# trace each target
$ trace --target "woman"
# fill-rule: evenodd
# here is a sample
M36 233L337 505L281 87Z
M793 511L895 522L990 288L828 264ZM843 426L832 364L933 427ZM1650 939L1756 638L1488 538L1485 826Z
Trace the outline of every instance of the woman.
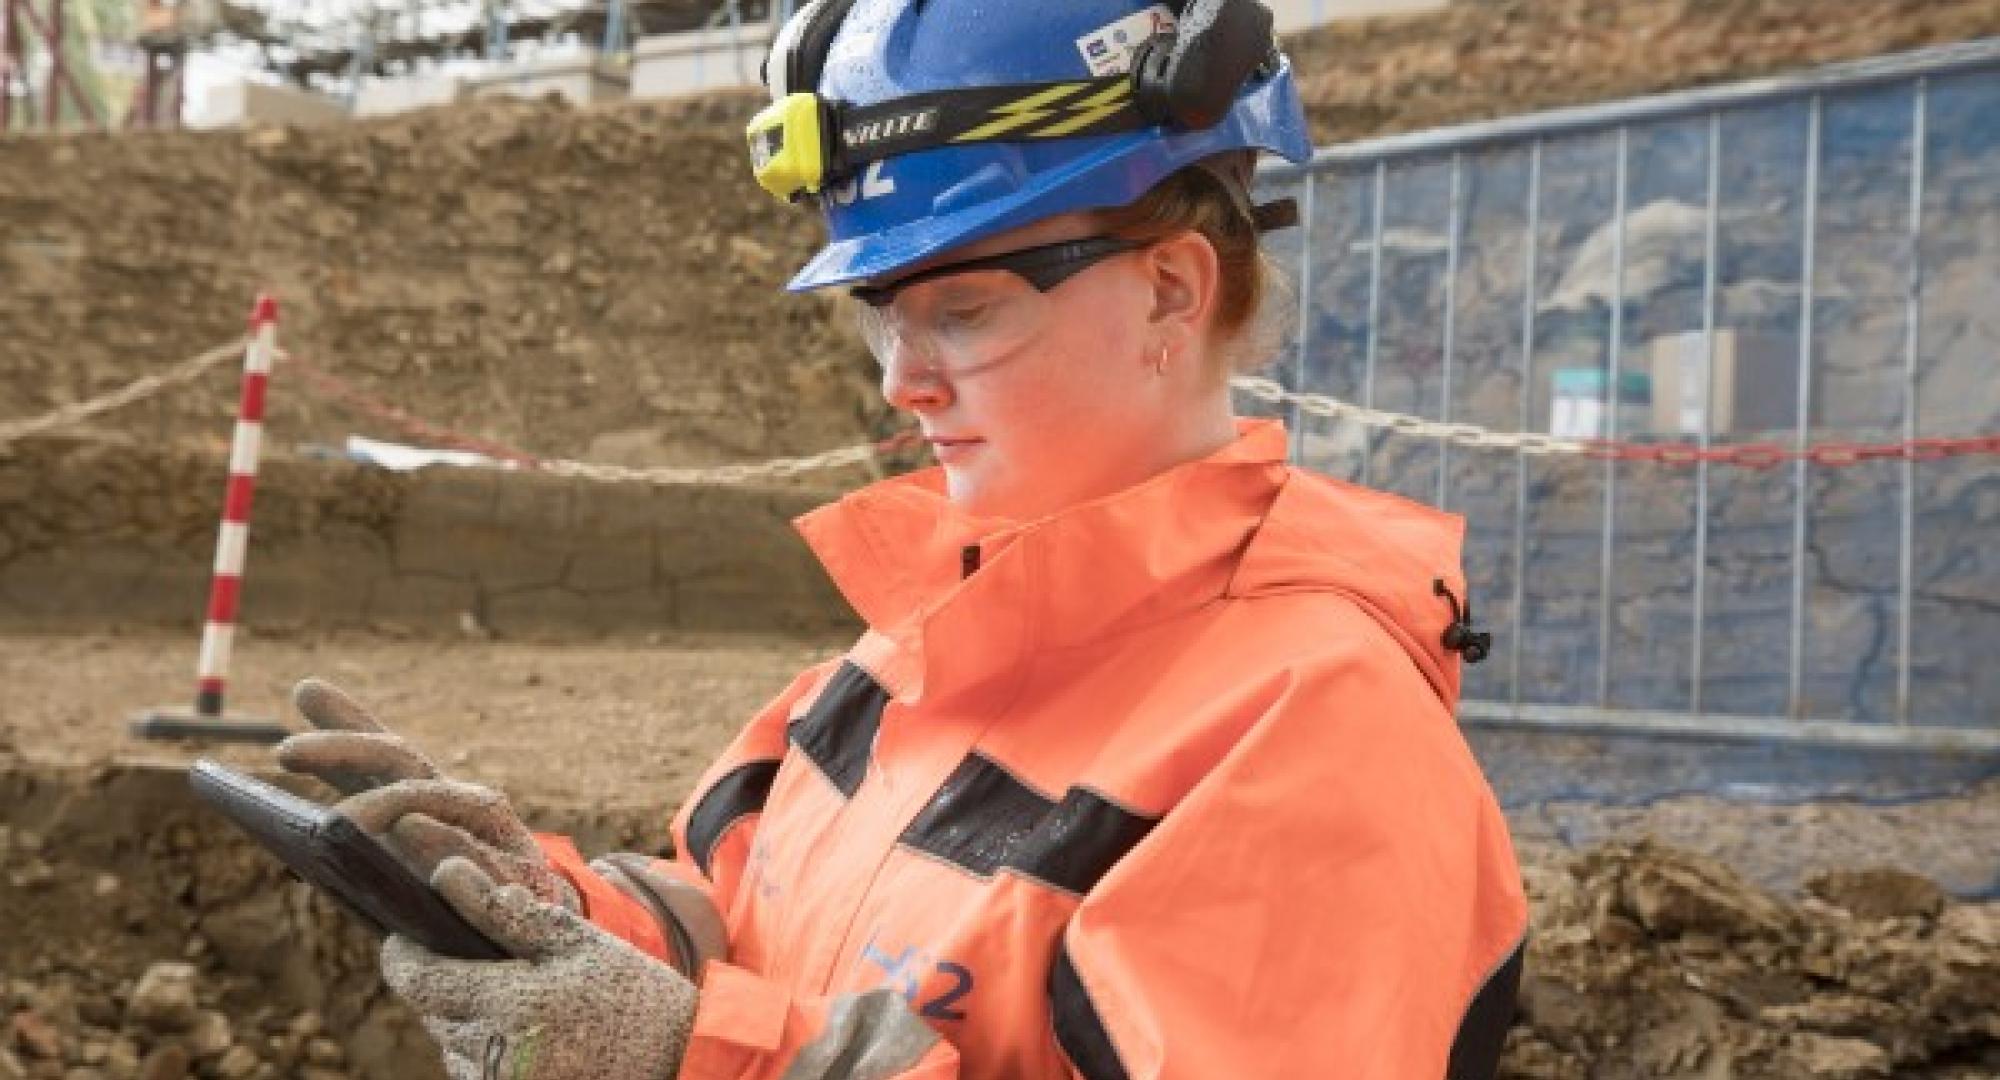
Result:
M1262 7L1247 0L1195 0L1176 11L1115 0L1036 5L953 0L825 0L805 7L779 34L767 72L777 103L751 127L759 180L780 195L818 195L832 238L792 288L852 287L888 401L915 417L941 466L864 489L801 519L799 528L869 628L847 654L799 675L712 766L674 824L675 861L617 855L588 864L560 837L531 837L496 792L454 782L328 687L302 683L299 707L322 730L285 743L280 760L349 791L346 811L402 848L463 913L521 960L452 961L395 937L384 948L385 977L424 1017L454 1077L689 1078L1491 1076L1517 981L1526 910L1504 822L1453 721L1464 625L1458 519L1286 467L1283 428L1231 417L1227 376L1270 355L1258 233L1286 216L1246 194L1255 152L1306 157L1303 117Z

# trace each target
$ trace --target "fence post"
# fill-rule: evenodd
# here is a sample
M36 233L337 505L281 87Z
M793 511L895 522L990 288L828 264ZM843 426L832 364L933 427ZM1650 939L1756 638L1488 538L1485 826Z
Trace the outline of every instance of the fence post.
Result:
M1801 262L1800 313L1794 446L1801 456L1793 463L1795 510L1791 555L1792 579L1788 697L1787 715L1796 720L1807 718L1805 632L1807 597L1806 568L1811 469L1803 453L1810 443L1810 410L1815 320L1816 235L1818 224L1824 108L1823 97L1817 93L1810 96L1805 167Z
M1929 78L1919 78L1914 95L1911 143L1911 180L1908 215L1906 346L1903 380L1903 415L1902 434L1907 444L1919 437L1918 392L1924 276L1922 259L1923 203L1927 161ZM1898 584L1899 599L1896 722L1907 727L1912 721L1912 664L1914 592L1915 496L1915 460L1907 455L1900 462L1901 500L1900 510Z
M1705 452L1711 447L1718 277L1721 157L1722 153L1722 112L1716 109L1709 114L1706 207L1702 295L1701 426L1697 434L1698 449ZM1709 537L1710 462L1703 460L1696 463L1696 517L1692 575L1689 712L1694 715L1702 714L1705 676L1707 562Z

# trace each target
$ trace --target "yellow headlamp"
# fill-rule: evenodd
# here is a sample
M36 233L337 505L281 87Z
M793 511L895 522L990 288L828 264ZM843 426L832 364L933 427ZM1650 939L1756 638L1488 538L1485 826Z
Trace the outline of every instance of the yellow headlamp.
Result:
M823 102L813 93L790 93L759 112L746 128L754 174L759 185L779 198L791 201L819 191L825 182L829 159L825 137Z

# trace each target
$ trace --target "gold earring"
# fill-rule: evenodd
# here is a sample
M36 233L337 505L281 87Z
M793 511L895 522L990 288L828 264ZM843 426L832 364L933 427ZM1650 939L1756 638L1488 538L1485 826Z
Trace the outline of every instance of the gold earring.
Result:
M1159 358L1154 367L1156 375L1163 377L1166 372L1169 348L1167 344L1163 343Z

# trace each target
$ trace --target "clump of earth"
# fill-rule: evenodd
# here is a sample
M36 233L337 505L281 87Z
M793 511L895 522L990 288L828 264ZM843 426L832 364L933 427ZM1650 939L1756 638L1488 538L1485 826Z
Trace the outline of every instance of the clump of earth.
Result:
M1509 1041L1505 1075L1543 1080L1578 1077L1946 1078L1967 1080L2000 1074L2000 903L1957 903L1928 878L1891 868L1836 869L1808 879L1799 896L1785 897L1755 888L1726 866L1656 842L1614 842L1569 859L1543 861L1527 876L1535 916L1518 1024Z

